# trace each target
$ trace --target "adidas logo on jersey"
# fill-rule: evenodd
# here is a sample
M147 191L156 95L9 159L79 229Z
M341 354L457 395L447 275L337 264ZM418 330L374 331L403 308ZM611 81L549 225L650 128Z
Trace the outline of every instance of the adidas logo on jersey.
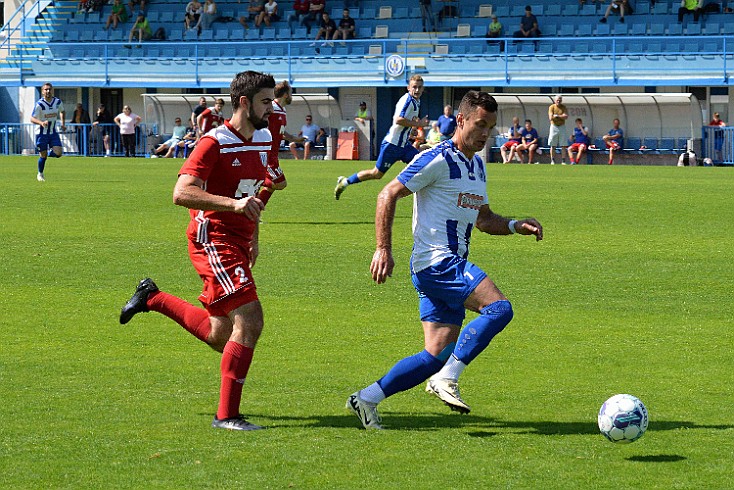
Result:
M233 168L234 167L241 166L241 164L237 158L235 158L232 163Z

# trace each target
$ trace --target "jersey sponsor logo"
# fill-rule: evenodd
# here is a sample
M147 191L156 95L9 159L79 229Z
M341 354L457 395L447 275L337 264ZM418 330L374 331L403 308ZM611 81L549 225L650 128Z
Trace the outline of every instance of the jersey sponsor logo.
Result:
M457 203L458 207L479 210L483 203L483 196L478 195L470 193L460 193L458 197L458 201Z
M235 158L232 163L233 168L234 167L241 166L241 162L236 158Z

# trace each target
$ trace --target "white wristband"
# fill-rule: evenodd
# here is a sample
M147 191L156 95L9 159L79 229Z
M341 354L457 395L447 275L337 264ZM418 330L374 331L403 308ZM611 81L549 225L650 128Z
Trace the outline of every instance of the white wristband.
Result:
M515 228L515 224L517 223L517 220L513 219L509 221L508 226L509 229L511 234L516 234L517 232Z

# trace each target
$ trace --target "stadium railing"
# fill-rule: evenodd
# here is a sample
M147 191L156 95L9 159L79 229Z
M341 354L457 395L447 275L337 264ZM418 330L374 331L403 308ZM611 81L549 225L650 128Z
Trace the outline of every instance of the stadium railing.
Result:
M726 127L704 126L702 129L702 158L710 158L715 165L734 165L734 127Z

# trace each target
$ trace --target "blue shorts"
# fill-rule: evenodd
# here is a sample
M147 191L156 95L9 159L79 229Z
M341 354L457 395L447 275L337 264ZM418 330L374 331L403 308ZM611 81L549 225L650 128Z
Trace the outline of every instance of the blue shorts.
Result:
M385 174L396 161L401 160L406 163L408 163L420 152L411 145L408 145L404 147L400 147L383 140L380 149L379 155L376 164L376 169Z
M464 303L470 295L487 275L477 266L466 260L459 257L448 258L433 266L412 274L412 282L419 296L419 309L421 321L444 323L461 326L466 315Z
M51 134L38 134L36 137L36 147L39 152L43 151L47 151L49 147L54 147L56 146L61 147L63 146L61 142L60 137L58 133L53 133Z

